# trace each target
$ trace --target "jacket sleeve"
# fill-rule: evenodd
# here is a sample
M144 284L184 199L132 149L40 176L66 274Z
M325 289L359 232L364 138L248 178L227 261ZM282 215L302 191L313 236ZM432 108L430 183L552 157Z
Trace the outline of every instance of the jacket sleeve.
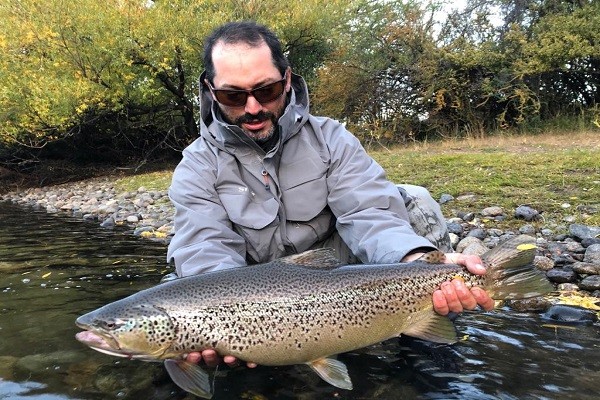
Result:
M397 187L386 179L384 169L368 155L358 140L340 124L327 118L321 128L330 153L331 163L327 180L329 193L328 203L337 220L336 224L339 234L355 255L364 263L391 263L399 261L410 252L421 247L435 249L431 242L415 233L410 224L404 201Z
M184 151L184 157L174 172L171 186L169 190L169 196L175 208L174 224L175 228L175 234L168 247L167 260L174 261L178 276L188 276L209 271L246 265L245 254L245 243L242 237L232 230L232 225L223 206L220 202L215 189L216 172L209 160L196 158L197 152Z

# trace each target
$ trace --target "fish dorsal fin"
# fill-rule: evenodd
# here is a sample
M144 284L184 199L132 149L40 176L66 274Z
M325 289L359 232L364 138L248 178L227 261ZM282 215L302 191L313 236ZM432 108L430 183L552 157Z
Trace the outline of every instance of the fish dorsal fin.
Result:
M323 358L307 363L320 377L330 384L339 388L348 390L352 390L353 386L345 364L337 360L329 358Z
M310 250L301 253L281 258L280 261L284 263L299 265L305 267L319 269L330 269L338 267L341 265L341 261L337 258L335 250L331 248L322 248L318 249Z
M433 342L451 344L457 341L455 328L451 321L446 316L442 316L432 311L430 311L419 320L413 322L409 328L402 332L402 334L413 337Z
M211 399L213 394L210 383L208 374L197 365L183 360L166 359L164 363L166 369L174 383L186 391L202 398Z

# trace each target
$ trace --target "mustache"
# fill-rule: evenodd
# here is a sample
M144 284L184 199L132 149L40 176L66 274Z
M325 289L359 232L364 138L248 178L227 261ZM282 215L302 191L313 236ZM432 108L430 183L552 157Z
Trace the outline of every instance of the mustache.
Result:
M273 120L274 118L274 113L270 112L261 111L257 114L249 114L247 113L239 117L235 120L236 125L241 125L242 123L246 123L254 121L258 121Z

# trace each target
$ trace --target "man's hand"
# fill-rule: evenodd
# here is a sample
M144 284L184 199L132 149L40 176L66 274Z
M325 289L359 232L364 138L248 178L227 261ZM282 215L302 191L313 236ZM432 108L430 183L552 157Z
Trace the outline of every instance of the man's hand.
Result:
M484 290L478 287L468 288L462 279L454 279L454 280L442 283L441 288L433 292L433 303L434 309L438 314L445 315L452 311L453 312L459 313L466 309L470 310L474 309L478 305L487 311L491 310L494 307L495 303ZM445 263L463 265L472 273L478 275L483 275L486 271L479 256L473 255L465 255L458 253L447 253Z
M452 311L453 312L459 313L465 310L473 310L478 304L487 311L493 308L495 303L484 290L478 287L473 287L469 289L461 279L454 279L454 280L443 283L440 288L433 293L433 303L434 309L438 314L445 315ZM482 275L486 272L485 268L480 257L475 255L464 255L460 253L446 253L445 263L463 265L473 274ZM425 253L414 253L405 257L402 262L411 262L421 257Z
M201 352L192 352L187 355L186 361L193 363L198 363L204 361L206 365L210 367L214 367L223 362L229 366L232 367L239 365L239 361L236 357L230 356L224 356L222 360L216 351L211 349L208 349ZM258 364L248 362L247 367L251 368L255 368Z

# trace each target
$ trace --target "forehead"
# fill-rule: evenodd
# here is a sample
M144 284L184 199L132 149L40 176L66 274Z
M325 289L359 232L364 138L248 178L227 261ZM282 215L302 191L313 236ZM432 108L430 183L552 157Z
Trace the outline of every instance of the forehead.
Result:
M212 56L215 72L214 83L215 87L227 87L246 88L250 89L254 87L258 84L271 82L282 78L281 74L273 63L271 52L267 44L263 42L260 46L254 47L244 43L227 44L219 42L213 47Z

